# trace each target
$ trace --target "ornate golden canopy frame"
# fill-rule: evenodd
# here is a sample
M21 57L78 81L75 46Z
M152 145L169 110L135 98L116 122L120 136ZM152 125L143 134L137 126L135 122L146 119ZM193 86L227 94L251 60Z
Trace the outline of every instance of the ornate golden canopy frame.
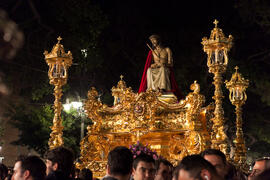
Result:
M82 168L89 168L93 171L95 176L100 177L104 175L106 166L107 155L111 149L117 146L128 146L134 144L139 141L143 144L149 144L152 150L156 150L158 154L175 163L183 157L189 154L199 153L206 148L210 147L211 141L207 123L212 114L212 110L215 108L211 105L204 107L205 97L199 93L200 88L196 81L191 86L192 91L185 99L178 103L171 104L167 102L159 100L160 93L149 90L144 93L137 94L133 92L131 88L127 88L125 83L122 79L118 82L117 87L112 87L112 94L117 101L113 107L109 107L98 100L98 93L95 88L91 88L88 93L88 99L85 103L85 109L89 118L95 123L87 128L88 132L86 137L81 142L81 163L77 163L77 167Z
M223 84L222 75L226 70L228 62L228 52L232 45L232 35L226 38L221 29L217 27L218 21L214 20L215 27L211 32L210 39L203 38L202 42L204 49L208 56L207 63L209 68L209 72L214 74L214 82L215 90L213 98L215 102L209 105L205 105L205 98L200 92L200 85L195 81L190 87L191 91L185 98L180 101L176 100L175 96L163 95L158 92L150 90L139 94L134 92L131 88L126 86L122 76L116 87L112 87L112 95L114 98L114 105L110 107L100 101L98 97L98 93L96 89L92 87L88 92L88 99L85 101L84 108L88 117L93 121L93 125L87 127L87 135L82 140L80 144L81 154L80 161L75 164L79 169L88 168L92 170L95 177L101 177L105 175L107 156L110 150L117 146L128 146L134 144L139 141L143 144L149 144L151 149L156 151L157 153L175 164L186 155L199 153L205 149L210 147L219 149L228 155L227 137L224 131L224 121L222 103L223 96L221 87ZM236 120L237 128L235 144L237 149L233 158L236 163L241 162L241 166L245 161L246 153L242 129L241 107L245 102L246 98L245 91L249 82L238 82L239 80L233 78L227 85L230 91L230 98L232 102L236 107L236 112L237 116ZM70 52L66 55L62 49L54 58L49 57L47 52L45 52L45 58L50 67L49 72L50 82L54 82L54 79L64 81L61 85L66 83L67 77L67 69L71 64L72 57ZM60 116L61 108L60 98L62 94L61 86L56 84L58 88L54 95L59 94L56 98L55 107L55 117L53 121L52 134L60 138L56 139L50 139L49 143L51 148L59 146L63 143L62 138L62 129ZM58 73L62 68L64 73Z

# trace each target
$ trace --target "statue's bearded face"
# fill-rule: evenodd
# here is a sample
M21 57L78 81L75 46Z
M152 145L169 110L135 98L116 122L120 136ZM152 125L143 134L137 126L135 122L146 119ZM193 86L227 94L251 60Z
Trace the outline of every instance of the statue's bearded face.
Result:
M155 38L150 39L151 42L154 47L157 47L159 43L157 39Z

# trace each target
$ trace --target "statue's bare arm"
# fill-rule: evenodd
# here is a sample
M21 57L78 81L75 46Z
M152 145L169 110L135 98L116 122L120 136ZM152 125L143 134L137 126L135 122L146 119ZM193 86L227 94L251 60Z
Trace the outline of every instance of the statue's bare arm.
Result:
M166 51L168 55L168 62L167 62L169 67L172 67L173 66L173 62L172 53L171 49L167 47L166 50Z

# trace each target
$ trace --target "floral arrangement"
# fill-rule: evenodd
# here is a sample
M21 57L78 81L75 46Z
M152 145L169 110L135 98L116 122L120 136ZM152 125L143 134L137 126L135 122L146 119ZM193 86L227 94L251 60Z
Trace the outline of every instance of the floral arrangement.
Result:
M130 145L129 148L131 151L133 155L134 160L138 155L139 155L143 153L148 155L152 156L154 160L156 160L160 158L156 152L151 150L148 146L148 144L145 145L145 147L142 143L141 144L138 140L137 143L133 145Z

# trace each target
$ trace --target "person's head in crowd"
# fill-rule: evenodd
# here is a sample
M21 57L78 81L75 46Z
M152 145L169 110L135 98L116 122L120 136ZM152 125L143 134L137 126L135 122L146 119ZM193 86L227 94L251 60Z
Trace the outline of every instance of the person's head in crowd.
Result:
M69 177L71 173L73 168L74 156L72 151L64 147L60 146L61 147L58 147L48 151L46 154L46 162L47 172L46 170L47 175L54 174L52 173L58 172L56 173L61 173L62 176Z
M3 180L7 177L8 173L8 169L4 164L0 163L0 180Z
M257 180L269 180L270 178L270 169L267 169L261 173L257 176L256 176L252 179Z
M227 179L232 180L245 180L247 179L247 175L234 165L231 163L227 161L228 172L225 178L227 180Z
M46 174L46 166L45 164L39 157L35 156L19 156L14 166L14 171L12 176L12 180L45 180Z
M109 152L108 157L107 172L107 176L112 177L119 180L129 180L132 172L133 155L129 149L123 146L118 146Z
M80 169L75 168L74 171L74 177L75 179L79 177Z
M92 180L93 179L93 175L91 170L85 168L80 171L79 172L78 178L81 180Z
M143 153L139 155L134 159L133 165L133 169L132 173L134 180L154 180L156 170L155 169L155 161L152 156Z
M219 150L215 149L206 149L205 151L201 152L201 156L212 164L215 168L217 172L221 177L225 178L228 172L228 168L225 154Z
M256 178L255 177L259 175L264 171L267 169L270 169L270 157L262 157L264 158L260 158L255 161L253 166L251 174L248 176L248 180L252 180Z
M6 178L6 180L11 180L12 178L13 172L13 168L8 168L8 174Z
M179 169L176 168L178 167L174 167L173 169L172 176L172 180L177 180L178 178L179 173Z
M12 180L12 175L10 174L9 173L5 180Z
M159 159L155 161L155 167L156 171L155 180L168 180L172 179L172 174L173 166L170 162L165 159Z
M218 175L214 166L209 162L199 155L191 155L183 158L176 168L176 171L178 171L178 175L177 180L223 180L223 178Z

